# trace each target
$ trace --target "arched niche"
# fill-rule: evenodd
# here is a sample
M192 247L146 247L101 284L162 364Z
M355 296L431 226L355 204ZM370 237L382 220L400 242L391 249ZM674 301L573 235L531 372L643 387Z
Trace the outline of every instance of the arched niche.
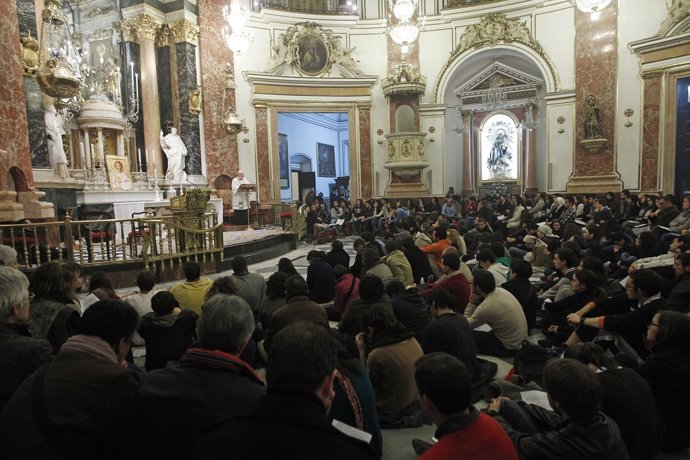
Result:
M400 105L395 111L395 125L397 133L411 132L415 132L415 125L414 121L415 117L414 110L408 105Z
M17 192L27 192L30 190L29 188L27 179L24 173L20 168L16 166L12 166L9 170L9 184L14 186L14 190Z
M495 111L485 117L478 129L479 146L478 151L479 178L482 183L501 181L519 181L521 177L522 146L520 128L520 122L513 113L506 111Z

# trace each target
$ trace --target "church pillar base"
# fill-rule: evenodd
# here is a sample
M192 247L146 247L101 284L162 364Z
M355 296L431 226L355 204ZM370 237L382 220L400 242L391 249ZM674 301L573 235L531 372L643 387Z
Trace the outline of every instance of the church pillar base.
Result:
M568 193L599 193L604 194L609 191L617 192L623 190L623 185L619 175L615 174L614 175L594 176L577 176L571 177L566 187Z
M17 202L17 193L13 191L0 191L0 222L11 222L20 220L25 218L24 206Z
M30 220L37 219L44 219L55 218L55 212L53 203L38 200L45 196L45 192L33 190L35 191L17 192L17 201L23 205L26 218Z

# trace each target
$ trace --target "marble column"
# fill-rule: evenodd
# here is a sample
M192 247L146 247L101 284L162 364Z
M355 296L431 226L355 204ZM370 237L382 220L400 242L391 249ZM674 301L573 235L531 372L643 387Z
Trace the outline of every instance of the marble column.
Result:
M476 192L472 174L472 158L473 154L472 143L472 123L474 116L472 111L465 110L460 113L464 129L463 134L463 195L472 195Z
M31 154L32 167L45 168L50 168L46 138L46 128L44 118L43 96L35 77L25 71L23 79L26 111L29 129L29 143ZM30 40L29 35L38 43L39 37L37 32L36 9L35 0L16 0L18 22L21 40L28 46Z
M660 109L662 90L662 73L658 71L643 72L644 93L643 108L642 143L641 162L640 166L641 178L640 190L644 192L658 192L660 188L658 183L659 171L659 149Z
M235 98L234 91L226 91L226 83L229 76L234 77L234 59L221 36L221 32L225 25L222 14L223 7L227 5L227 0L198 0L198 14L200 31L199 42L201 73L203 92L203 104L204 140L208 182L212 183L219 174L226 174L233 178L239 167L237 139L227 134L221 125L223 114L228 107L235 107ZM257 142L257 151L261 150ZM259 129L257 119L257 134ZM230 70L228 75L226 69Z
M128 41L137 41L139 46L139 62L141 67L140 82L141 87L140 96L141 111L144 143L143 148L146 152L146 161L147 165L151 163L162 164L162 156L160 144L160 136L161 122L158 89L158 83L155 42L159 29L163 25L150 15L142 14L133 18L126 18L120 23L123 31L123 40Z
M534 193L538 191L537 183L536 162L536 144L538 136L537 133L537 127L524 130L525 136L525 157L524 180L524 192L530 193Z
M576 92L576 136L574 170L567 187L568 192L600 192L606 190L619 190L623 187L616 169L615 142L616 87L617 53L618 46L617 39L618 7L617 2L613 2L598 13L598 20L593 20L590 14L581 12L575 7L575 70ZM591 95L595 97L597 106L601 114L600 129L601 133L600 137L606 139L607 143L596 152L590 152L580 142L585 139L585 119L588 108L587 98Z
M159 101L160 118L162 123L161 128L167 135L166 127L171 123L177 127L173 113L173 90L171 66L170 30L165 24L159 31L156 41L156 55Z
M365 199L373 197L374 191L372 181L372 163L373 159L371 141L371 106L365 105L358 105L358 117L359 123L358 130L360 143L359 148L360 174L360 188L358 196Z
M199 33L199 27L187 20L182 20L172 25L171 29L175 40L176 71L180 126L180 135L187 148L188 154L186 159L187 171L189 175L202 175L201 145L199 119L199 115L189 111L189 94L198 87L196 58L197 40Z
M275 198L272 193L270 169L269 148L268 107L264 105L260 105L255 108L256 125L256 141L257 163L257 175L256 179L257 187L257 199L261 204L273 203Z

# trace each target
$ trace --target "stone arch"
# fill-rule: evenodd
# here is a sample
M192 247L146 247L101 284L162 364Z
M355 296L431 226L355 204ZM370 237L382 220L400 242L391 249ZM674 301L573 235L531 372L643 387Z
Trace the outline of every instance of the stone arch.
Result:
M560 89L560 81L554 65L545 53L541 50L537 50L522 43L515 42L513 43L497 44L493 46L487 46L476 49L472 49L457 53L453 53L448 61L441 70L434 85L434 89L432 95L432 104L442 104L449 89L448 86L453 81L453 77L466 62L481 55L490 53L494 55L501 50L506 50L520 56L531 63L540 70L542 76L544 81L544 91L548 94L556 91Z
M14 183L14 188L16 192L26 192L30 190L26 176L20 168L16 166L11 166L8 172L11 178Z

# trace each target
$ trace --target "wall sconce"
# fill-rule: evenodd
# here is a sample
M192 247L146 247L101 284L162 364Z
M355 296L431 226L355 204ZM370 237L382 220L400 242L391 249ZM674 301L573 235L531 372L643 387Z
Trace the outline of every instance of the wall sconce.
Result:
M380 128L376 132L378 136L382 136L384 134L384 130ZM378 145L381 145L385 142L381 139L380 139L376 141Z
M633 126L633 124L630 120L630 116L631 118L633 114L634 116L634 111L630 108L625 110L624 114L627 119L627 120L624 125L624 126L628 128Z
M559 116L556 121L560 125L564 124L566 120L565 117L561 116ZM562 134L566 131L565 130L564 128L560 128L556 131L560 134Z

